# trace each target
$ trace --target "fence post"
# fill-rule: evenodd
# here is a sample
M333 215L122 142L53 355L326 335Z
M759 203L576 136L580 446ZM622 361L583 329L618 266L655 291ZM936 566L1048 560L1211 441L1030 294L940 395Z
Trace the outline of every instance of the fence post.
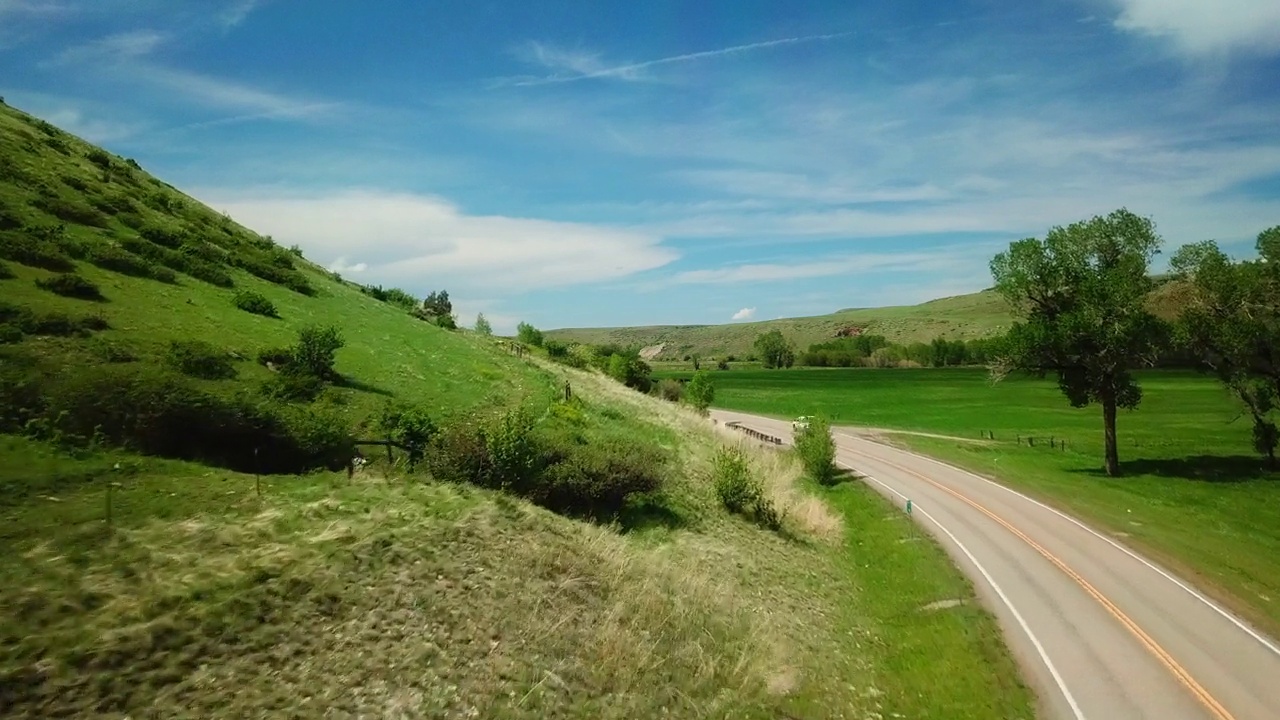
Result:
M386 447L389 463L389 464L394 465L394 459L391 441L389 435L386 439Z
M260 447L254 447L254 454L255 480L255 486L257 497L261 498L260 468L259 455Z

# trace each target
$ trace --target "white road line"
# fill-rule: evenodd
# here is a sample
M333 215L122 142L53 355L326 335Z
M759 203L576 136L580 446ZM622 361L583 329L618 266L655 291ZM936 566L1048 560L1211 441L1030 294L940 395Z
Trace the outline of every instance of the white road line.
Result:
M1191 595L1239 628L1276 655L1280 657L1280 646L1270 640L1250 627L1240 619L1182 581L1113 539L1091 528L1077 519L1007 486L971 472L921 454L899 451L964 474L990 484L1036 505L1074 524L1094 536L1106 542L1130 557L1144 565ZM836 433L844 438L880 445L873 441L843 433Z
M918 512L929 520L950 539L975 566L1011 613L1033 644L1072 710L1076 720L1086 720L1084 715L1060 674L1037 637L1030 628L1025 620L999 585L984 567L961 541L930 514L917 505L913 505L913 511ZM857 471L863 478L874 482L905 501L907 497L889 485L870 475L856 469L846 463L837 462L847 469Z

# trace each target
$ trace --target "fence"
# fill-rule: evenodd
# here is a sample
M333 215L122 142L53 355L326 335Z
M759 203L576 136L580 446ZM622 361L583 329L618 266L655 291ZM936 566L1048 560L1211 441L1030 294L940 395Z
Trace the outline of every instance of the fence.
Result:
M767 443L777 445L785 444L781 438L764 433L748 427L743 426L737 421L726 422L724 426L741 431L754 439Z

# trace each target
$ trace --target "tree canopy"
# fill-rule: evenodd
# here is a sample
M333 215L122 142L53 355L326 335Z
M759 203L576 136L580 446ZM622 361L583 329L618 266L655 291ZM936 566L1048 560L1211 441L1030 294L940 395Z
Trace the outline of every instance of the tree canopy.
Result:
M754 340L754 347L765 368L790 368L795 362L795 352L793 344L784 337L780 330L775 329L761 334Z
M488 336L492 335L492 329L491 325L483 313L478 313L475 322L474 328L477 333L481 335Z
M1043 240L1028 238L1014 242L990 262L997 289L1023 318L1012 325L995 369L998 378L1011 371L1027 371L1040 375L1055 373L1060 388L1074 408L1101 403L1104 418L1105 470L1110 476L1120 474L1116 433L1116 408L1136 409L1143 393L1131 370L1153 364L1165 330L1163 324L1146 309L1145 300L1153 285L1147 270L1161 243L1153 222L1121 208L1107 215L1051 229Z
M1280 432L1273 418L1280 395L1280 225L1259 233L1256 245L1259 258L1233 262L1212 240L1183 246L1172 259L1171 268L1191 289L1179 319L1179 333L1208 370L1214 373L1241 401L1252 418L1254 446L1258 452L1267 456L1272 467L1276 466L1275 450L1280 440Z

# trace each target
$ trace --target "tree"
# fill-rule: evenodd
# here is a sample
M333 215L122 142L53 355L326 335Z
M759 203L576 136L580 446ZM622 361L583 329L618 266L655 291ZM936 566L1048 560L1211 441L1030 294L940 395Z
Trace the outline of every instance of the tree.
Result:
M1163 337L1164 326L1145 308L1145 299L1152 286L1147 269L1161 242L1150 219L1141 218L1122 208L1106 216L1052 228L1043 241L1032 238L1017 241L990 262L997 289L1023 318L1014 323L1004 342L1003 355L992 369L997 380L1015 369L1041 375L1056 373L1059 386L1074 408L1100 403L1103 411L1106 474L1114 477L1120 473L1116 432L1117 408L1133 409L1139 405L1143 393L1131 369L1152 364Z
M530 324L525 322L520 322L517 327L517 339L522 343L540 348L545 340L542 332Z
M477 333L484 336L492 336L492 328L489 322L483 313L478 313L475 323L474 328Z
M807 424L794 435L794 447L806 470L813 479L824 485L832 484L838 477L835 461L835 446L830 424L825 416L810 417Z
M1255 450L1266 457L1272 470L1276 467L1276 449L1280 439L1280 431L1272 418L1280 398L1280 225L1260 233L1257 240L1258 259L1233 262L1211 241L1185 245L1174 256L1170 265L1177 276L1187 283L1189 292L1178 322L1179 337L1218 379L1238 397L1252 417Z
M762 333L755 339L754 346L763 363L765 368L776 368L791 367L795 361L795 353L793 344L784 337L780 330L775 329L766 333Z
M336 351L345 345L340 332L333 326L324 327L313 324L300 330L298 343L291 349L292 361L285 368L287 372L296 372L308 375L321 380L330 381L339 378L334 368Z
M714 382L709 371L705 370L697 370L687 385L685 391L684 399L701 413L706 413L714 400L715 391Z
M427 314L439 317L439 316L452 315L453 309L447 290L442 290L437 292L433 290L422 302L422 309Z

